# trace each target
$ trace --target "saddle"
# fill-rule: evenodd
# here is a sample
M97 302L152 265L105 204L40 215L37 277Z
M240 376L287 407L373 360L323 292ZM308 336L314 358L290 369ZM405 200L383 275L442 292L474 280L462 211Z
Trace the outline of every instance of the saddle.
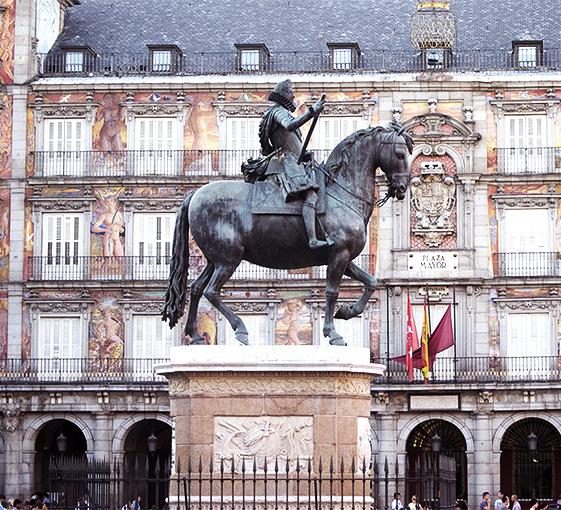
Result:
M249 203L252 214L261 215L302 215L303 199L298 199L285 202L285 195L278 184L267 180L254 182L249 195ZM326 210L326 195L325 174L322 172L316 172L316 181L319 187L316 214L319 215L324 214Z

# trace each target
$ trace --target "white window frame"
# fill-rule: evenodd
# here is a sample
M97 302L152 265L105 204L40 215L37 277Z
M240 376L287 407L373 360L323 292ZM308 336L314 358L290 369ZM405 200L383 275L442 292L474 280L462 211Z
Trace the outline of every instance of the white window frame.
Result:
M221 159L219 166L221 172L235 177L242 177L241 164L251 157L257 157L260 153L260 144L259 140L258 129L261 118L260 116L234 115L226 115L220 124L219 133L221 153ZM235 134L235 130L241 131Z
M86 166L89 160L87 152L91 149L88 133L87 119L82 118L50 118L44 120L43 139L42 146L44 150L42 155L43 161L42 175L46 177L53 176L83 176L86 172ZM80 131L80 136L76 136L76 131Z
M353 57L354 49L349 47L347 48L340 47L342 48L332 48L332 61L334 70L348 70L354 67Z
M555 268L551 267L551 259L555 250L555 225L554 208L534 208L528 207L522 208L510 207L499 209L499 253L511 253L504 259L504 269L506 276L553 276L549 273ZM546 236L542 243L528 242L530 251L522 251L518 248L508 244L511 239L508 224L512 222L518 226L522 218L530 216L537 211L544 216L547 223L545 226ZM539 223L538 218L529 222L529 226ZM510 215L520 217L511 219L506 217ZM527 253L529 255L517 255Z
M557 351L554 342L556 336L554 315L551 311L535 310L522 311L515 311L509 312L503 315L503 325L501 329L501 354L505 362L506 378L523 379L536 379L547 378L553 368L550 363L555 364ZM512 349L509 353L509 342L512 336L512 329L514 316L528 327L529 332L536 332L536 325L530 322L533 316L540 316L544 322L542 326L546 336L542 339L542 346L546 352L537 352L540 345L536 338L531 338L528 344L528 349L525 354L521 353L517 356L511 356Z
M261 70L261 57L262 51L258 49L239 49L240 66L240 70L245 71L257 71Z
M171 72L172 68L172 50L166 49L152 49L151 52L151 63L153 72Z
M320 116L310 144L312 149L316 151L316 159L320 161L327 160L327 158L336 145L353 132L368 127L368 122L363 115L350 115L346 116L334 115L324 115Z
M85 68L85 51L81 50L68 50L64 52L65 60L65 72L69 73L84 72Z
M169 268L171 260L171 252L176 214L164 211L140 212L134 211L127 215L126 242L127 254L133 257L132 274L133 279L144 280L166 280L169 276ZM145 220L154 220L156 229L159 217L160 221L160 231L161 239L157 239L157 231L152 234L144 231L143 241L139 240L138 235L146 229L146 224L143 229L139 222L145 222ZM153 240L154 246L145 246L143 254L138 243L142 242L146 243L147 238Z
M36 242L34 246L34 255L40 258L40 267L34 273L41 272L41 278L45 280L79 280L83 278L87 269L86 254L89 254L89 241L86 228L89 223L87 213L43 212L40 216L41 229L36 230ZM74 221L78 220L78 239L74 241L59 240L63 242L77 242L77 252L70 244L61 249L58 258L56 250L52 250L52 260L48 260L48 243L52 241L47 236L47 222L51 221L54 229L58 228L56 224L60 218L61 235L65 226L75 229Z
M271 345L275 339L272 336L272 329L274 324L269 314L265 312L261 313L247 314L239 314L248 331L249 339L249 345ZM217 343L224 345L241 345L235 338L235 333L231 327L230 323L223 317L219 315L218 326L218 332ZM262 328L260 332L256 330L255 325L257 321L262 321L260 328Z
M83 314L77 313L62 314L54 313L41 313L33 316L33 328L32 359L35 364L34 369L42 380L64 381L79 380L84 370L89 368L82 362L87 356L87 321ZM70 356L60 355L56 356L53 354L42 356L38 356L40 349L45 348L46 340L42 334L45 328L45 321L66 320L72 320L77 322L77 342L76 355ZM64 336L61 331L61 338Z

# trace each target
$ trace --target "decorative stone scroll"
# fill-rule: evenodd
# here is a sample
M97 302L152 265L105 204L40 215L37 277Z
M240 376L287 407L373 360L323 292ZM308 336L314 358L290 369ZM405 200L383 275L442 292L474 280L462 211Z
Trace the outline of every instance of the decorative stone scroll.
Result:
M427 162L421 164L421 175L411 179L411 204L413 208L416 222L413 228L413 233L423 237L427 245L433 247L439 247L446 236L454 234L454 230L450 220L455 204L455 182L452 177L445 175L443 164L439 162Z
M237 473L241 472L245 460L245 470L252 469L254 459L257 469L261 471L267 461L267 472L274 472L276 459L284 470L287 460L291 472L296 470L297 461L305 462L313 456L313 418L308 416L261 416L259 417L214 417L214 464L216 470L220 470L223 462L223 468L227 471L232 471L232 466Z

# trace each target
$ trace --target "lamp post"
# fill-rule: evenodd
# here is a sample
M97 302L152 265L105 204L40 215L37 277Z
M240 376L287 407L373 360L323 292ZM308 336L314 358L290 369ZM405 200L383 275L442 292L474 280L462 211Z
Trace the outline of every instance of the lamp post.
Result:
M441 449L442 441L441 437L436 433L435 434L431 439L431 448L434 453L439 453Z
M152 454L156 452L157 448L158 438L154 435L153 431L147 439L147 448L149 453Z
M527 436L528 446L529 451L533 451L537 450L537 441L538 439L536 435L532 432Z
M61 431L57 437L56 440L57 448L58 452L62 454L66 452L67 448L67 438Z

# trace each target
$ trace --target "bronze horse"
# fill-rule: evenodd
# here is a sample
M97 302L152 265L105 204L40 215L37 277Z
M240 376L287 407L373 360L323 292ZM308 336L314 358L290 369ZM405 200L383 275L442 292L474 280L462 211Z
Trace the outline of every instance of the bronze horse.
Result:
M197 311L202 294L224 315L235 332L236 339L245 344L248 339L247 329L239 316L227 307L220 297L220 290L230 278L242 260L268 268L291 269L327 265L325 323L322 331L332 344L345 345L344 339L335 331L333 318L351 319L362 313L377 284L377 279L351 261L361 253L366 241L367 225L375 205L375 175L377 167L383 171L388 181L388 193L378 206L391 197L403 201L410 179L410 170L408 154L412 154L413 140L400 125L392 124L389 128L377 127L359 130L347 137L338 144L319 171L326 174L326 211L321 220L323 227L333 242L331 246L315 250L308 248L302 217L297 215L253 215L248 200L253 184L237 181L225 181L209 183L189 194L183 202L176 219L169 282L162 316L173 329L183 314L188 284L189 227L193 238L206 258L206 267L191 285L189 308L184 333L191 337L191 344L201 344L205 342L196 328ZM335 307L343 274L364 284L363 294L354 304L341 306L335 315Z

